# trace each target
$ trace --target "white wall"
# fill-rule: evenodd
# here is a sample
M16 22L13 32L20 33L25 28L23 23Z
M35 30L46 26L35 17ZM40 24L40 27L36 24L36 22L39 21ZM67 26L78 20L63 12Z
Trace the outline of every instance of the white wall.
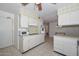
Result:
M49 24L49 36L52 37L54 37L52 36L56 33L54 32L65 32L67 36L68 35L79 36L79 27L66 27L62 28L56 27L57 23L58 22L53 22Z

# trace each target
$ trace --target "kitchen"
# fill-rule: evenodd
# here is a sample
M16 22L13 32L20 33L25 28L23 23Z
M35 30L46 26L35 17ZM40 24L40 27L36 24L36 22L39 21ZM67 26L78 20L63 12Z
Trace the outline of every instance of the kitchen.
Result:
M46 40L45 42L45 29L44 22L47 23L49 23L49 31L48 35L49 33L49 38L47 39L48 41L50 37L51 38L54 40L50 42L54 43L51 46L54 48L51 48L54 52L49 53L52 55L53 55L52 53L56 52L60 53L64 55L73 56L77 56L79 55L78 51L79 37L79 22L78 18L79 19L78 15L79 11L78 12L79 8L79 4L77 3L74 4L70 3L71 4L66 3L62 4L63 3L52 4L44 3L46 4L42 3L41 3L43 6L43 10L41 11L37 11L39 10L34 8L36 8L36 6L33 2L33 4L28 3L28 5L27 3L25 8L25 4L23 7L22 4L7 4L8 3L4 4L0 4L0 8L1 12L0 10L1 15L0 13L1 16L5 16L5 19L7 16L7 19L12 19L14 20L10 21L10 24L6 23L6 20L5 23L9 25L5 25L4 28L3 27L0 29L2 30L2 28L4 29L5 27L10 27L10 29L5 29L7 30L11 30L8 35L6 38L2 38L5 39L8 37L10 38L8 39L12 39L11 41L9 40L10 41L7 40L5 44L5 42L3 41L0 42L0 48L4 48L5 47L12 46L12 45L23 55L24 53L27 54L27 51L32 50L34 49L32 48L36 48L44 44L45 44ZM13 37L12 38L10 37L8 36L12 36L11 35L11 33ZM13 9L12 10L8 11L9 9ZM13 8L9 6L14 6ZM1 26L3 25L1 22ZM13 10L17 9L16 10L16 11ZM5 32L8 33L8 31ZM42 51L44 49L43 47ZM48 53L50 51L46 52ZM3 6L4 8L1 7ZM57 6L58 8L55 7ZM3 20L2 22L4 22ZM6 30L3 31L4 32ZM8 34L5 35L6 36ZM7 45L9 45L7 46L5 45ZM17 5L15 6L14 5ZM10 25L12 26L9 26ZM3 32L1 31L0 32ZM4 35L5 33L3 34ZM8 43L10 43L8 44L7 43ZM50 48L48 49L49 50ZM45 53L44 54L45 56Z

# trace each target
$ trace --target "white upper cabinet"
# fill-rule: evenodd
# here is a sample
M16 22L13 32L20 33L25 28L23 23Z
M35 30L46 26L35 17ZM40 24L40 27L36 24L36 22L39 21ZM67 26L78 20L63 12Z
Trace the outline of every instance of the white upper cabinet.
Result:
M75 12L68 13L60 16L58 18L58 25L62 25L60 26L67 25L79 25L79 11L75 11Z
M27 29L28 25L28 17L24 15L19 16L21 17L20 20L20 26L22 27L26 27Z
M19 20L20 24L20 27L27 28L28 28L28 25L38 26L38 22L37 19L36 19L23 15L20 16L20 22Z
M39 26L38 25L38 24L37 20L33 18L29 18L29 25Z
M76 25L79 25L79 4L71 4L66 6L65 4L65 6L58 9L58 25L61 26Z

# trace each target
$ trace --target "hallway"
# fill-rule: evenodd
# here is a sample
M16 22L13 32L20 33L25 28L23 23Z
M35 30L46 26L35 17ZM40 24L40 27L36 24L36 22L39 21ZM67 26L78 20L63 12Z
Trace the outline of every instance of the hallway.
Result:
M52 38L49 38L47 37L45 42L42 44L34 48L23 54L22 54L13 47L6 48L4 49L0 49L0 56L61 56L61 55L54 52L53 51L53 45L52 47L53 43L51 42L53 42Z

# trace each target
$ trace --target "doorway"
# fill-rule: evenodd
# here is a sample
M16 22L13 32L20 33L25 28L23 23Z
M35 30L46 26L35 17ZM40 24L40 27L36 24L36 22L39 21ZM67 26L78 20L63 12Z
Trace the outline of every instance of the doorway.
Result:
M44 23L45 29L45 40L47 41L48 38L49 40L49 23Z
M44 24L45 28L45 36L48 36L49 38L49 23L46 23Z

